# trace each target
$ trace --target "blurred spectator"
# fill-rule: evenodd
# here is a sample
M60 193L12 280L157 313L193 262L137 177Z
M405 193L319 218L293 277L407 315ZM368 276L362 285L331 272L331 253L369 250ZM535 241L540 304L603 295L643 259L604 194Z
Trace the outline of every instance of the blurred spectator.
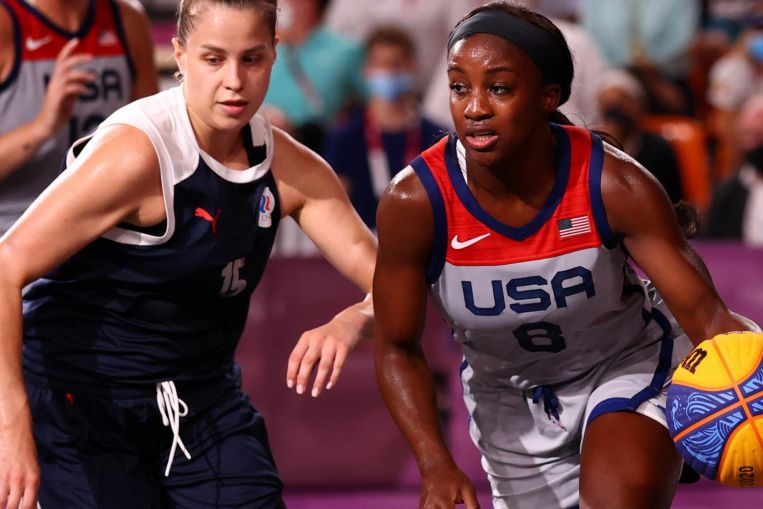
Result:
M322 20L329 0L280 0L277 33L280 41L277 47L277 58L272 70L271 83L265 99L264 110L274 124L290 133L307 146L318 151L322 145L325 130L352 101L362 99L365 94L362 72L363 56L360 45L328 29Z
M613 66L630 68L644 85L648 100L648 111L664 113L692 113L691 93L687 81L689 48L699 28L701 5L697 0L580 0L580 19L582 24L598 42L605 56Z
M750 244L763 245L763 94L758 94L749 99L743 106L739 114L735 132L744 155L744 161L736 174L719 186L714 195L707 219L705 229L706 236L715 238L739 239Z
M660 136L641 129L640 122L644 114L645 96L643 87L635 77L623 70L612 69L601 76L598 91L598 103L603 120L601 124L602 130L614 136L623 146L624 151L632 156L659 180L673 203L680 201L683 197L679 164L676 156L669 142Z
M562 32L572 53L575 65L575 69L570 98L560 109L574 124L587 127L598 124L599 120L596 94L598 79L609 67L596 42L579 24L557 19L552 19ZM452 117L448 108L443 108L443 104L449 104L449 89L446 71L447 65L447 51L442 49L435 73L431 78L424 99L423 112L433 120L445 126L452 127ZM534 10L545 2L537 0L525 0L518 2Z
M52 0L30 4L23 0L1 0L0 7L0 155L0 236L10 227L29 205L57 177L61 163L70 144L91 131L113 111L132 100L156 92L158 88L158 78L153 59L153 46L149 32L149 22L140 4L133 0Z
M702 1L705 12L705 25L722 27L728 34L731 39L736 39L743 26L749 19L752 13L761 6L761 0L704 0Z
M416 79L419 85L427 84L434 73L445 73L442 69L436 67L439 57L450 33L456 22L472 8L485 2L478 0L332 0L326 15L326 23L331 29L350 37L357 41L365 41L378 25L395 25L411 34L417 50Z
M343 181L353 204L363 220L369 227L375 228L375 217L378 200L393 175L403 168L422 151L444 134L444 129L421 117L419 111L419 101L414 81L415 53L414 43L408 33L396 27L380 27L371 34L366 46L366 60L364 70L369 96L365 109L357 112L344 124L329 134L324 153L327 160Z
M763 10L756 16L751 16L748 20L749 25L742 33L734 49L715 63L710 70L708 95L707 99L711 109L709 124L710 130L717 143L716 156L716 173L721 178L727 176L740 162L740 151L733 133L737 114L742 103L754 94L763 93Z

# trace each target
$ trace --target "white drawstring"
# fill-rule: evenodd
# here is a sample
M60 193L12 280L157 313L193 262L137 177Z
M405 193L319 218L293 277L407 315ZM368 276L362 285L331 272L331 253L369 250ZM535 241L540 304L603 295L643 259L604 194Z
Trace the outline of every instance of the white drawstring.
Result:
M192 457L183 443L179 433L179 423L180 417L186 416L188 412L188 408L185 402L178 398L176 387L173 381L165 381L156 384L157 394L157 401L162 420L164 426L169 426L173 433L173 440L165 472L165 477L168 477L177 447L179 446L189 461Z

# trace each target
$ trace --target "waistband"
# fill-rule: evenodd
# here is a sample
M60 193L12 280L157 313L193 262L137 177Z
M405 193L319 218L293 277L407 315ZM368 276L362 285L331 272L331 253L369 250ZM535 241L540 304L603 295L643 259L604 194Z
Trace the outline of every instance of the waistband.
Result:
M237 390L241 388L241 373L239 364L233 363L228 370L216 377L196 381L174 381L170 376L165 380L143 383L126 383L120 384L116 381L99 385L94 384L74 383L43 377L25 370L24 375L26 384L64 394L70 394L90 399L128 400L137 399L156 399L156 384L166 381L173 381L178 393L183 395L186 400L204 401L214 397L227 390Z

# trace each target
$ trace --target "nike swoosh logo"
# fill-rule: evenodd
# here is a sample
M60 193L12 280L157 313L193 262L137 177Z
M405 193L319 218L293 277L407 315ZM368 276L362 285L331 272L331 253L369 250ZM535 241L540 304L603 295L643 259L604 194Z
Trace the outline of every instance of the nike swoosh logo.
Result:
M451 245L452 248L458 250L466 248L475 244L491 235L489 231L488 233L463 241L458 241L458 235L456 235L452 238Z
M28 37L25 42L25 46L28 51L35 51L39 49L49 43L53 39L49 36L47 36L39 39L35 39L31 37Z

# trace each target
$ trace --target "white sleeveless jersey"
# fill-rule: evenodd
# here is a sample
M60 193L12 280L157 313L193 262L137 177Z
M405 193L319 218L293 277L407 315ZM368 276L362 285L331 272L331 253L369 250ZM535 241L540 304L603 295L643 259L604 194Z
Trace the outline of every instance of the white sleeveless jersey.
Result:
M130 125L147 135L157 155L167 221L146 229L123 224L113 228L31 285L24 296L24 372L43 380L64 381L84 386L109 384L150 387L163 380L199 383L222 378L233 362L234 353L246 321L250 297L259 282L271 252L281 213L279 193L271 167L274 152L272 130L266 119L256 114L242 130L242 142L251 166L238 171L227 167L200 149L187 112L182 85L125 105L103 122L92 138L84 138L75 144L66 159L71 169L98 145L101 134L117 125ZM98 351L98 362L93 362L92 351ZM125 137L141 135L125 132Z
M154 236L133 230L116 227L104 234L106 238L126 244L147 245L164 243L173 235L176 221L174 214L176 186L198 170L202 164L219 177L234 184L245 184L255 182L270 172L273 155L273 140L272 127L265 116L256 113L250 121L247 129L251 136L251 146L263 148L262 160L246 170L233 170L226 167L207 153L199 146L188 116L182 84L148 97L137 100L117 110L102 123L101 127L124 124L138 128L148 136L154 146L159 160L167 220L167 227L162 236ZM67 156L67 163L74 162L74 150L70 150ZM272 189L271 194L277 191Z
M464 381L474 393L510 387L521 389L573 381L614 355L661 339L667 320L674 321L651 305L659 299L633 271L623 250L608 227L600 191L603 156L602 140L582 128L552 125L559 153L554 185L541 211L526 225L512 228L496 220L483 210L472 195L463 175L463 148L454 137L444 138L412 163L432 202L435 221L435 244L428 272L432 295L464 350Z
M79 138L93 131L109 114L130 101L134 72L120 18L119 7L114 0L90 0L82 26L75 32L69 32L55 25L33 6L24 0L0 0L0 9L5 8L10 16L14 33L14 58L10 75L0 83L0 133L6 133L34 119L38 114L44 100L48 82L53 72L57 56L65 44L75 37L80 40L75 52L93 54L93 59L82 67L96 75L95 81L86 85L87 92L78 97L68 122L52 137L41 145L32 157L0 183L0 235L9 228L28 206L58 175L68 147Z

